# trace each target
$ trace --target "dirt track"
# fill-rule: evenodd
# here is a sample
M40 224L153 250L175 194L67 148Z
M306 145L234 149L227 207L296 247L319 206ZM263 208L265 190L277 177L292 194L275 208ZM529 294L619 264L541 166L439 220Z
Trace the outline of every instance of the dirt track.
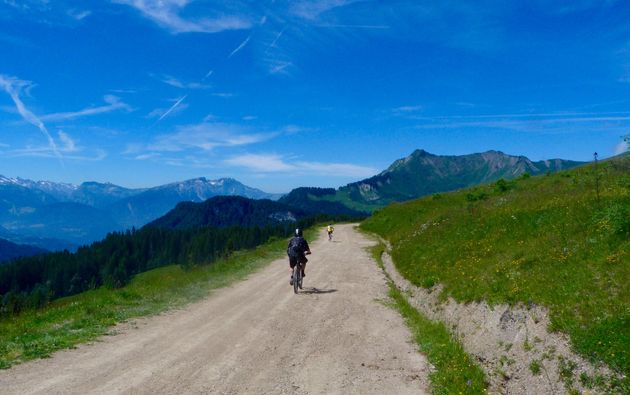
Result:
M324 235L313 245L302 294L294 295L290 284L287 260L277 261L248 279L214 293L209 297L184 309L136 321L137 329L130 324L118 335L104 337L100 342L56 353L52 358L26 363L0 373L0 393L22 394L33 393L111 393L322 394L348 393L365 394L388 394L427 393L428 365L424 357L416 352L408 331L399 315L378 301L386 298L387 288L383 275L364 248L372 243L348 225L336 227L334 242L328 242Z

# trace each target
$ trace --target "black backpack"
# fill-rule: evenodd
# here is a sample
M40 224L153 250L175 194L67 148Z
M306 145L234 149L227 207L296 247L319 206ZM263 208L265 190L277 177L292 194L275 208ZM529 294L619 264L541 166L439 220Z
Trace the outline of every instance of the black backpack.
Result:
M292 258L296 258L300 257L303 253L304 252L302 248L301 238L295 237L290 240L287 250L287 252L288 256Z

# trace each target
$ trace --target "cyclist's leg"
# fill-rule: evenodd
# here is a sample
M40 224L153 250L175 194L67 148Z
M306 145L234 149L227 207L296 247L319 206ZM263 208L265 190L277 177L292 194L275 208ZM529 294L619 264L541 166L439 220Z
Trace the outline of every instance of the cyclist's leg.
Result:
M296 258L289 257L290 274L290 285L294 284L293 283L293 273L294 269L297 264L298 263Z

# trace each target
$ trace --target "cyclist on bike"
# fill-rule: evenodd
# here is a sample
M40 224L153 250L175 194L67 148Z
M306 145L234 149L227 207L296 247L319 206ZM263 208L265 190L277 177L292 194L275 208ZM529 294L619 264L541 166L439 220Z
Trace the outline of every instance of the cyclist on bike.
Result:
M309 260L304 256L311 253L310 248L306 240L303 238L303 234L301 229L296 229L294 237L290 240L288 245L287 252L289 257L289 261L291 273L293 273L294 267L299 263L301 264L302 272L302 277L305 277L305 273L304 271L306 263ZM293 285L292 280L293 276L291 276L290 285Z
M329 240L332 240L332 235L334 231L334 226L333 228L332 224L329 224L327 228L327 231Z

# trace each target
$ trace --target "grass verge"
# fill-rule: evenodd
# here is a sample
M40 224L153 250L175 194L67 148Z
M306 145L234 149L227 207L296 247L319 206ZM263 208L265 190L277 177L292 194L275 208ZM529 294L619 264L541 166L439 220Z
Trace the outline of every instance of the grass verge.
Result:
M128 319L157 314L173 308L177 308L206 297L211 290L224 287L243 278L284 255L287 242L283 239L274 239L254 250L238 251L227 258L209 265L195 266L185 271L178 265L166 266L139 274L125 287L118 289L110 289L103 287L80 294L54 301L44 309L24 311L21 315L0 319L0 369L6 369L15 364L34 359L48 357L54 352L61 349L73 348L78 344L87 342L109 333L113 326ZM320 234L320 226L314 226L304 233L309 240L315 240Z
M376 212L360 226L385 238L392 244L392 257L400 273L416 286L430 287L438 283L444 285L444 296L451 296L459 302L485 301L491 304L540 304L550 309L551 330L567 333L576 351L593 361L604 362L624 376L623 383L616 383L625 392L630 391L630 249L630 156L599 163L597 167L590 165L555 174L494 183L451 193L439 194L401 204L394 204Z
M429 320L411 305L397 287L388 278L389 290L389 295L392 300L392 307L396 309L404 319L411 332L420 352L426 355L430 363L435 367L435 371L430 373L429 377L433 393L437 395L442 394L479 394L487 391L487 382L483 371L464 350L460 343L454 338L444 324ZM379 243L370 250L373 256L381 268L383 268L382 255L385 249L383 244Z

